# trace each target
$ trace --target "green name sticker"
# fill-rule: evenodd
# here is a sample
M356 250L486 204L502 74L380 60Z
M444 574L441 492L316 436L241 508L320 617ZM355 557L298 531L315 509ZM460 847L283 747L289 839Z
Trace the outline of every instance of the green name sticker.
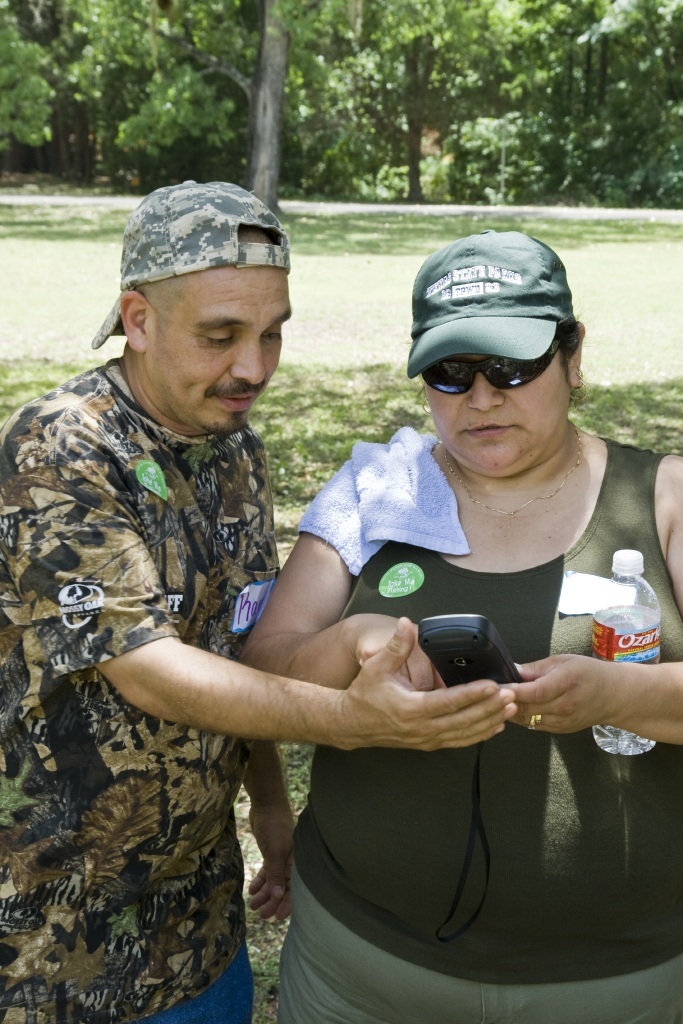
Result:
M423 571L418 565L408 562L403 562L393 566L384 574L379 583L379 593L385 598L395 598L408 595L416 591L423 585L425 577Z
M142 486L154 493L164 500L168 498L168 490L161 467L152 460L146 459L137 464L136 469L136 475Z

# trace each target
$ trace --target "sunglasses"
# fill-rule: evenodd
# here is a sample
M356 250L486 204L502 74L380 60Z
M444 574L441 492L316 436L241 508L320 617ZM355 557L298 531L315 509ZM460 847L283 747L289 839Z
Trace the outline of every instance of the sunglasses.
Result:
M547 369L559 347L560 339L555 339L548 350L539 357L532 359L518 359L494 356L479 362L469 363L452 360L443 360L425 369L421 375L425 383L430 387L438 391L450 394L463 394L471 389L475 373L482 373L489 384L497 389L504 390L515 388L529 383L536 379Z

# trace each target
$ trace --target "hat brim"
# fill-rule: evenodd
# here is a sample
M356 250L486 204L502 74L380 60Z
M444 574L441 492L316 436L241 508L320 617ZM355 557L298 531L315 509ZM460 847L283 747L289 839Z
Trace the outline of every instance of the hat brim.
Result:
M101 347L111 335L124 335L123 327L121 319L121 295L119 297L91 343L91 347L94 349Z
M407 372L408 378L414 378L428 367L439 361L462 354L493 355L519 359L534 359L546 352L555 336L557 321L536 318L491 316L478 316L450 320L425 331L414 341L409 354Z

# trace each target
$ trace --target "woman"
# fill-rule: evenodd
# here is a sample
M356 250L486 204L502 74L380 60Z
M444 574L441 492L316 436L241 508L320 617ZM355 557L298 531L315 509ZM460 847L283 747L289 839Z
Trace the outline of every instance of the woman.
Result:
M580 388L583 327L575 318L561 258L541 242L522 234L488 231L455 242L426 260L415 281L409 377L422 375L437 437L424 438L404 428L388 446L356 445L352 459L320 494L301 522L302 532L249 644L250 660L262 668L343 687L393 630L396 618L470 611L489 616L507 642L524 680L500 691L505 713L482 742L481 682L463 687L473 702L463 710L463 748L433 753L317 748L314 759L309 803L296 828L294 918L282 953L281 1024L516 1021L525 1024L672 1024L683 1021L683 724L683 459L621 446L577 430L567 416L573 391ZM591 659L592 576L610 577L613 551L638 548L662 606L662 664L617 666ZM658 741L651 752L631 758L610 755L596 747L590 726L608 722ZM566 573L583 573L579 606L563 615ZM431 685L425 657L416 648L409 668L417 686Z

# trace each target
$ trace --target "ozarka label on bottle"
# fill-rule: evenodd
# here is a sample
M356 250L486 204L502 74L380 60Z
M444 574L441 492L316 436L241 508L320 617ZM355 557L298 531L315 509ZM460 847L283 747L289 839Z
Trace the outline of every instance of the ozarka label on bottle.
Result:
M592 644L594 656L603 660L616 661L658 662L660 657L660 641L661 629L655 611L637 606L625 606L606 609L601 613L597 613L593 621Z

